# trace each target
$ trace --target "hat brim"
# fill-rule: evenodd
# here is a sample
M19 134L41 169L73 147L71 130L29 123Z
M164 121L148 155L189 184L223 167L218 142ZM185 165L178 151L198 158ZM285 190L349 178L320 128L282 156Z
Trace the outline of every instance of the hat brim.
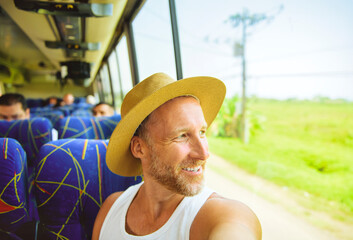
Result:
M218 79L210 77L193 77L176 81L157 90L152 94L145 98L126 114L118 124L112 134L108 146L106 156L106 163L110 170L116 174L123 176L137 176L142 175L142 169L140 159L135 158L130 151L130 142L137 128L140 124L150 113L169 100L180 96L191 95L198 98L206 121L209 127L211 123L212 123L218 112L223 102L225 96L226 90L224 83Z

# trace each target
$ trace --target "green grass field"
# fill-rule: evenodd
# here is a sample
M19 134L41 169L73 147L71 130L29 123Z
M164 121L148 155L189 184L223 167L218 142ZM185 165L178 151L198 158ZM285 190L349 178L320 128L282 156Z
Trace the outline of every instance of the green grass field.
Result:
M209 137L210 151L252 173L274 182L279 185L286 186L295 191L306 191L316 199L323 200L323 204L329 204L349 214L353 213L353 103L346 103L298 101L282 101L253 99L248 103L251 113L264 116L266 120L262 125L264 130L257 131L255 135L251 136L249 144L245 145L237 139L231 138Z

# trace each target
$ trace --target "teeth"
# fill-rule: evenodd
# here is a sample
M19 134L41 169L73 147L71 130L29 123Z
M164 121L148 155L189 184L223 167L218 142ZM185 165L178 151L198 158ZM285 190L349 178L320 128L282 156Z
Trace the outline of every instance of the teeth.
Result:
M196 172L199 171L200 167L196 167L194 168L184 168L184 170L192 172Z

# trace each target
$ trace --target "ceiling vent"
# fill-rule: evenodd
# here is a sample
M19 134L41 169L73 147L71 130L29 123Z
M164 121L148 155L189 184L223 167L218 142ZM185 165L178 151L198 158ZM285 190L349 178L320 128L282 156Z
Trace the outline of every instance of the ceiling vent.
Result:
M88 50L92 51L95 50L99 50L100 46L100 43L89 43L85 42L81 43L69 42L61 42L49 41L45 41L45 43L46 47L54 49L61 49L78 51L81 50Z
M89 81L90 75L90 63L78 61L66 61L68 62L63 62L61 63L62 67L66 68L67 66L67 75L65 76L61 76L65 79L72 79L75 85L86 86Z
M109 4L93 3L92 4L86 3L71 3L53 2L49 2L30 0L14 0L15 4L17 8L23 10L27 11L31 11L43 14L54 15L70 16L85 17L97 17L112 16L113 10L113 4Z

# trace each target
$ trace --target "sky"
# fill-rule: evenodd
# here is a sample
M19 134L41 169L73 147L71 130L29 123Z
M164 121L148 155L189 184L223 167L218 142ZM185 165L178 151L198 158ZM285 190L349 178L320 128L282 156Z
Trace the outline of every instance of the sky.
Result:
M269 98L284 99L294 98L303 99L311 99L318 96L353 100L353 17L353 0L347 0L261 0L175 0L176 4L183 70L183 76L187 77L204 75L216 77L222 80L227 86L227 96L241 95L242 68L241 57L234 55L234 45L242 39L241 25L235 28L227 21L232 14L243 13L245 9L251 14L266 14L267 19L253 26L248 26L245 55L246 61L247 85L247 95ZM134 29L136 36L136 45L139 61L139 69L143 78L157 71L163 71L175 77L172 44L172 37L170 33L168 1L164 0L149 0L134 22Z

